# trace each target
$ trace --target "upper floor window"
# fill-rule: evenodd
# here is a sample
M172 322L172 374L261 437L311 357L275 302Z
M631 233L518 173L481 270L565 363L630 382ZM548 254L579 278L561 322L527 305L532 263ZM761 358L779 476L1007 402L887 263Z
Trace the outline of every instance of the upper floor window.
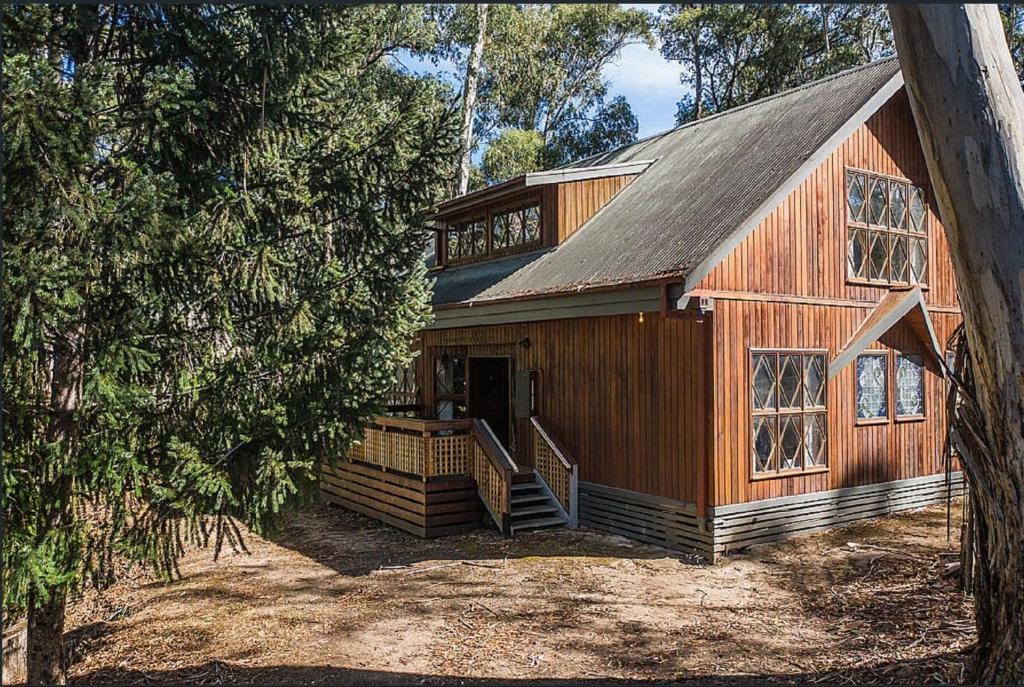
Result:
M856 170L846 170L847 224L848 228L847 261L848 276L851 280L890 284L914 284L927 282L928 252L927 217L923 190L904 180Z
M534 201L480 215L474 218L449 224L445 232L446 262L453 263L468 261L523 251L540 245L542 238L542 222L539 202Z
M826 440L826 362L824 353L795 351L752 351L752 466L755 476L759 476L822 468L827 465Z

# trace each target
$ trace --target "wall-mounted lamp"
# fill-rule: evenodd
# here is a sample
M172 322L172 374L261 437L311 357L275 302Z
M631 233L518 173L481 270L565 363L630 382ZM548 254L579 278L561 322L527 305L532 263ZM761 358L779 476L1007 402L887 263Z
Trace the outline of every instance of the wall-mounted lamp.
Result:
M518 342L519 347L525 349L529 349L531 346L531 342L528 336Z
M640 311L638 320L640 324L643 324L644 322L644 315L642 311L641 313Z

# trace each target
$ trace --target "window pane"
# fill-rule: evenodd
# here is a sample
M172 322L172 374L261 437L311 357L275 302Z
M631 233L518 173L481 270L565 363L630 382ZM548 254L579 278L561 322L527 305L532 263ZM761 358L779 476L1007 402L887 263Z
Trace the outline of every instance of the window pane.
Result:
M800 467L800 456L802 444L802 415L795 415L782 415L779 419L779 465L782 470L791 469Z
M443 356L435 359L436 394L441 395L465 394L465 362L462 357L448 356Z
M540 217L539 206L534 205L525 209L524 214L524 230L526 242L529 243L540 240Z
M867 238L865 229L851 228L848 235L848 276L854 278L866 278L867 274Z
M779 408L802 408L802 372L801 355L780 355Z
M892 182L890 185L890 227L898 229L907 229L906 196L906 187L904 184Z
M804 377L805 407L825 407L825 364L823 355L809 355L804 357L805 368Z
M509 230L509 226L508 215L504 214L494 215L493 236L492 241L494 249L499 249L504 248L510 245L511 238L511 234Z
M896 370L895 389L897 406L896 411L897 416L909 416L924 415L924 375L920 357L916 356L899 355L896 359Z
M804 416L804 467L813 467L822 466L827 463L825 446L826 426L826 414L813 414Z
M772 410L776 408L776 389L775 356L771 354L754 354L753 359L754 368L753 383L753 402L755 410Z
M765 417L754 417L752 441L754 468L755 473L766 472L774 469L774 458L776 450L776 418L771 416Z
M472 245L471 254L476 255L486 253L486 220L478 220L470 224L472 235Z
M857 417L862 419L887 417L886 359L885 355L862 355L857 358L856 367L856 393Z
M923 198L923 191L919 188L915 187L911 187L909 208L910 228L914 231L925 232L925 206Z
M450 420L454 418L453 411L453 401L440 401L436 403L435 412L435 417L439 420Z
M908 239L906 236L894 235L891 238L892 242L890 259L891 275L891 280L898 282L908 282Z
M912 238L910 252L910 275L912 283L922 283L927 281L927 239L921 238Z
M847 196L848 220L856 222L864 222L865 204L865 200L864 179L862 175L852 172L847 172Z
M876 280L888 280L888 235L884 232L870 232L870 263L869 278Z
M870 178L871 187L869 209L869 222L876 225L885 226L888 224L888 185L886 180L877 178Z

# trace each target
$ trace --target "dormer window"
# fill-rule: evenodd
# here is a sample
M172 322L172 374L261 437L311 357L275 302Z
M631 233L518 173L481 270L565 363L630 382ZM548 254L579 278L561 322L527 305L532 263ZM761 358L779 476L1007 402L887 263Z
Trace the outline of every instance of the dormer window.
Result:
M444 230L445 264L456 264L476 261L529 250L540 246L542 242L542 224L540 203L534 200L489 209L476 216L448 222Z
M923 190L906 180L857 170L848 169L846 175L847 225L848 229L847 258L848 277L851 281L876 284L918 284L927 282L928 247L927 220Z

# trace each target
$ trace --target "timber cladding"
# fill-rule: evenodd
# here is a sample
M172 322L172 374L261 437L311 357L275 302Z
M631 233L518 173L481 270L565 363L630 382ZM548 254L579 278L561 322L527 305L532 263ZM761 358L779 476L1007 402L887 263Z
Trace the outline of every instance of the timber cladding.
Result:
M374 518L410 533L423 537L435 537L460 532L480 525L483 520L483 510L474 479L467 477L422 479L385 471L379 467L355 462L339 462L334 466L323 464L320 484L322 498L329 502Z
M752 438L751 349L793 348L825 348L831 361L871 310L861 307L717 299L713 320L715 343L713 364L715 388L730 391L713 394L713 454L709 479L713 489L708 503L717 506L938 474L944 471L945 404L947 387L944 379L931 372L925 372L925 413L922 419L885 421L877 424L857 424L855 402L855 363L844 367L828 384L826 451L829 469L825 472L754 479L752 461ZM909 327L897 326L868 350L918 352L918 338ZM939 342L943 342L961 318L956 314L931 312L931 316ZM889 403L893 403L890 384Z
M419 370L424 408L432 411L435 402L433 373L435 361L444 355L510 356L515 370L537 370L536 411L545 424L579 461L579 480L696 503L707 449L707 341L709 325L691 320L669 319L647 312L642 323L638 315L591 317L526 323L423 331ZM517 451L514 457L518 465L533 465L528 419L516 421Z
M584 482L580 482L580 524L585 526L668 548L701 554L713 560L724 554L752 545L807 534L869 518L881 517L902 511L926 507L963 494L963 473L953 472L948 481L944 474L811 493L711 508L708 518L699 517L694 504Z

